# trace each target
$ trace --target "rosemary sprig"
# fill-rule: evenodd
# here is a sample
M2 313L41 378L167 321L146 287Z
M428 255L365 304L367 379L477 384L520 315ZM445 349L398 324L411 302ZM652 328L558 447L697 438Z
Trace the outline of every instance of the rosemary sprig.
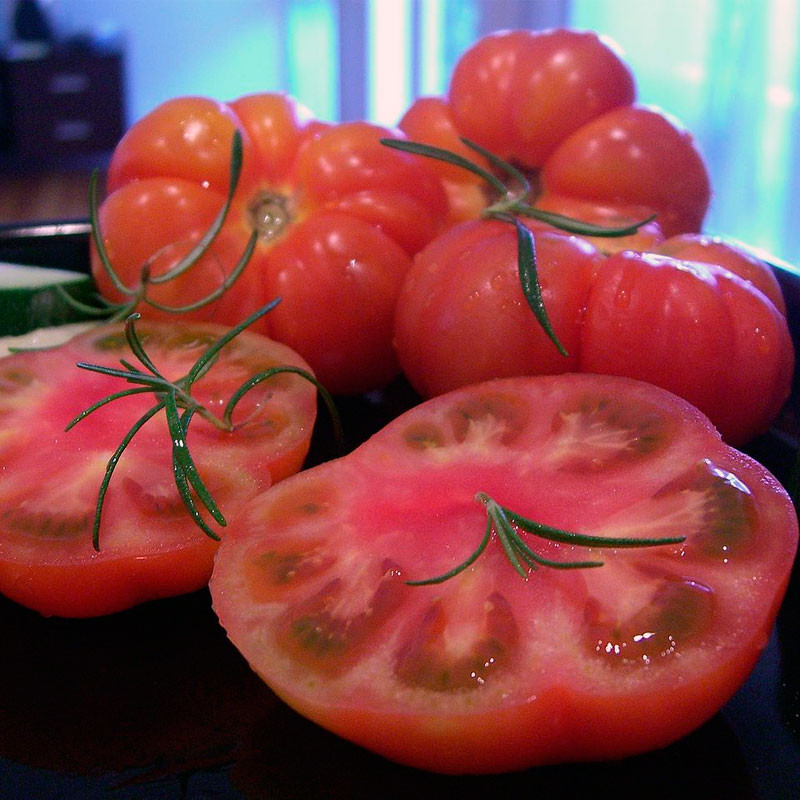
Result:
M509 176L520 187L514 190L496 175L467 158L448 150L419 142L388 138L381 139L381 143L389 147L410 153L439 160L462 168L484 179L497 193L498 199L482 211L481 217L488 219L495 219L514 225L517 233L519 278L524 297L540 325L561 354L565 357L569 354L559 340L548 316L543 300L536 264L537 259L533 234L519 217L534 218L566 232L585 236L614 237L632 235L641 227L655 219L655 215L628 226L608 227L588 223L563 215L536 208L530 202L533 187L524 173L513 165L467 138L460 137L461 142L484 157L496 170Z
M522 578L527 579L530 571L542 566L558 569L579 569L600 567L604 562L595 560L571 561L558 561L545 558L533 551L521 536L520 531L531 534L549 541L591 548L635 548L678 544L686 540L684 536L653 538L606 537L571 532L533 521L502 506L484 492L478 492L474 498L485 506L487 514L487 522L483 537L477 548L462 562L451 570L431 578L405 582L413 586L440 584L456 576L474 563L486 549L494 532L512 566Z
M98 297L99 305L93 306L74 300L61 286L57 288L66 303L87 316L103 317L108 321L120 321L126 319L142 304L164 312L187 313L200 309L219 299L240 277L248 263L256 246L259 234L257 230L253 230L238 261L219 286L207 295L194 302L182 305L172 306L161 303L149 296L149 288L170 282L185 274L206 254L221 230L230 210L235 191L241 174L243 155L241 132L235 130L232 141L229 184L226 199L216 218L194 247L172 267L161 275L155 276L151 274L152 263L162 254L163 249L151 255L141 268L137 285L131 287L125 284L111 262L100 229L97 193L98 171L94 170L89 181L89 214L92 240L103 268L115 289L128 299L120 303L113 303L102 297Z
M121 457L132 440L145 424L163 410L170 435L173 473L176 487L185 507L198 527L212 539L218 540L219 536L203 518L202 508L223 528L226 520L199 473L189 448L188 435L190 424L195 415L199 415L221 430L233 432L245 422L234 424L232 417L236 406L251 389L276 374L289 373L300 375L317 388L332 417L337 444L343 449L343 438L340 420L333 398L312 373L299 367L289 365L272 367L249 378L231 395L221 419L196 401L191 392L194 383L212 367L223 347L274 307L280 301L276 299L248 317L206 348L184 376L172 382L163 375L147 353L135 327L140 314L130 314L125 323L126 338L131 351L144 370L120 358L121 369L78 361L78 368L121 379L135 386L111 394L95 402L70 421L66 427L67 431L94 412L115 400L144 393L153 393L156 402L130 428L108 461L98 494L92 529L93 547L98 551L101 518L108 487Z

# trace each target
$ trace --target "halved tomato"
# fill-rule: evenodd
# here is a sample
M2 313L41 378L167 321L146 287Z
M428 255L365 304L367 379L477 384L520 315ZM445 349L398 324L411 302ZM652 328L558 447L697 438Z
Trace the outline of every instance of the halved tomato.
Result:
M312 468L260 494L238 514L217 554L211 584L214 607L231 640L274 691L296 710L345 738L407 765L446 773L501 772L545 763L621 757L667 745L710 718L744 681L766 643L791 570L797 544L797 518L787 494L763 467L724 444L706 418L684 401L651 385L622 378L573 374L560 376L502 379L445 394L407 411L347 457ZM516 515L569 532L637 540L686 537L682 542L644 547L584 547L527 534ZM494 503L505 509L512 529L538 557L558 562L601 561L603 566L569 569L509 562ZM488 543L479 557L441 583L411 584L452 573L468 559L484 536Z
M206 585L217 543L198 528L183 505L173 474L170 434L162 411L143 426L120 458L109 485L101 518L99 552L93 548L92 531L96 503L107 463L128 430L156 401L151 393L128 396L103 406L65 433L66 424L94 402L130 386L116 378L76 368L77 361L120 368L120 359L134 361L121 324L97 327L56 348L15 354L0 360L0 593L45 615L86 617L114 612L146 600L186 593ZM253 495L302 467L316 416L316 389L298 374L281 373L267 379L246 396L234 416L235 431L222 431L196 413L186 436L197 470L225 516L231 516ZM191 396L218 416L235 390L253 375L276 366L309 367L289 348L246 330L224 348L208 371L195 382ZM151 321L140 323L138 331L149 356L167 378L174 381L184 376L201 353L228 329L207 323L168 324Z

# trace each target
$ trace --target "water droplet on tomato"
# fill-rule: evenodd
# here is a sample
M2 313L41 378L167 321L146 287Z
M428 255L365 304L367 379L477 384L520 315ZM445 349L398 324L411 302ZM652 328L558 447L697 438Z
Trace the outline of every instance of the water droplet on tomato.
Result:
M614 295L614 305L617 309L624 310L630 306L631 300L630 294L625 288L620 288Z

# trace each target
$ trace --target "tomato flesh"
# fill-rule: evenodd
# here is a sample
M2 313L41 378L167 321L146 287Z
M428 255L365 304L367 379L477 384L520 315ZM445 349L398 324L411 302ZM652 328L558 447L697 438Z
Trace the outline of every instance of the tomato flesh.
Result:
M108 461L128 430L156 401L151 393L119 399L102 407L65 432L67 423L97 400L128 387L118 379L76 368L79 361L119 368L119 359L133 360L121 324L95 328L54 349L18 353L0 360L0 593L45 615L92 616L114 612L146 600L198 590L208 582L216 543L193 523L174 485L169 432L162 412L144 425L119 460L106 495L101 520L99 553L92 546L92 527L98 493ZM315 386L297 375L282 374L264 382L245 397L234 415L235 432L222 431L196 415L187 437L197 470L226 517L257 492L299 470L305 458L316 413ZM247 331L227 345L212 368L194 384L193 396L205 407L219 415L231 394L248 378L270 367L286 365L309 369L289 348ZM181 378L211 342L219 338L227 329L206 323L176 324L139 323L138 331L148 354L170 380Z
M555 762L624 757L673 742L712 716L743 682L764 647L787 582L797 546L797 520L789 497L763 467L724 444L704 415L674 395L641 382L603 376L572 374L548 377L501 379L444 394L402 415L349 455L306 471L258 495L238 514L217 554L211 584L214 606L232 641L275 692L298 711L340 735L398 762L440 772L496 772ZM482 556L443 584L409 585L450 571L475 551L488 523L478 492L535 521L579 533L626 537L685 536L683 543L631 549L586 549L527 536L527 544L542 557L559 561L600 559L603 567L564 571L543 566L521 577L509 562L494 530Z

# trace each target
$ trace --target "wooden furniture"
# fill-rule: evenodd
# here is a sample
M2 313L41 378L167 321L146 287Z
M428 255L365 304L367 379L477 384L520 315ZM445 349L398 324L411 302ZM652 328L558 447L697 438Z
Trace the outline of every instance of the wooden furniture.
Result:
M2 158L6 166L64 166L67 162L109 154L124 132L123 59L121 52L96 51L89 48L55 48L38 57L24 58L4 57L0 63L0 83L2 87Z

